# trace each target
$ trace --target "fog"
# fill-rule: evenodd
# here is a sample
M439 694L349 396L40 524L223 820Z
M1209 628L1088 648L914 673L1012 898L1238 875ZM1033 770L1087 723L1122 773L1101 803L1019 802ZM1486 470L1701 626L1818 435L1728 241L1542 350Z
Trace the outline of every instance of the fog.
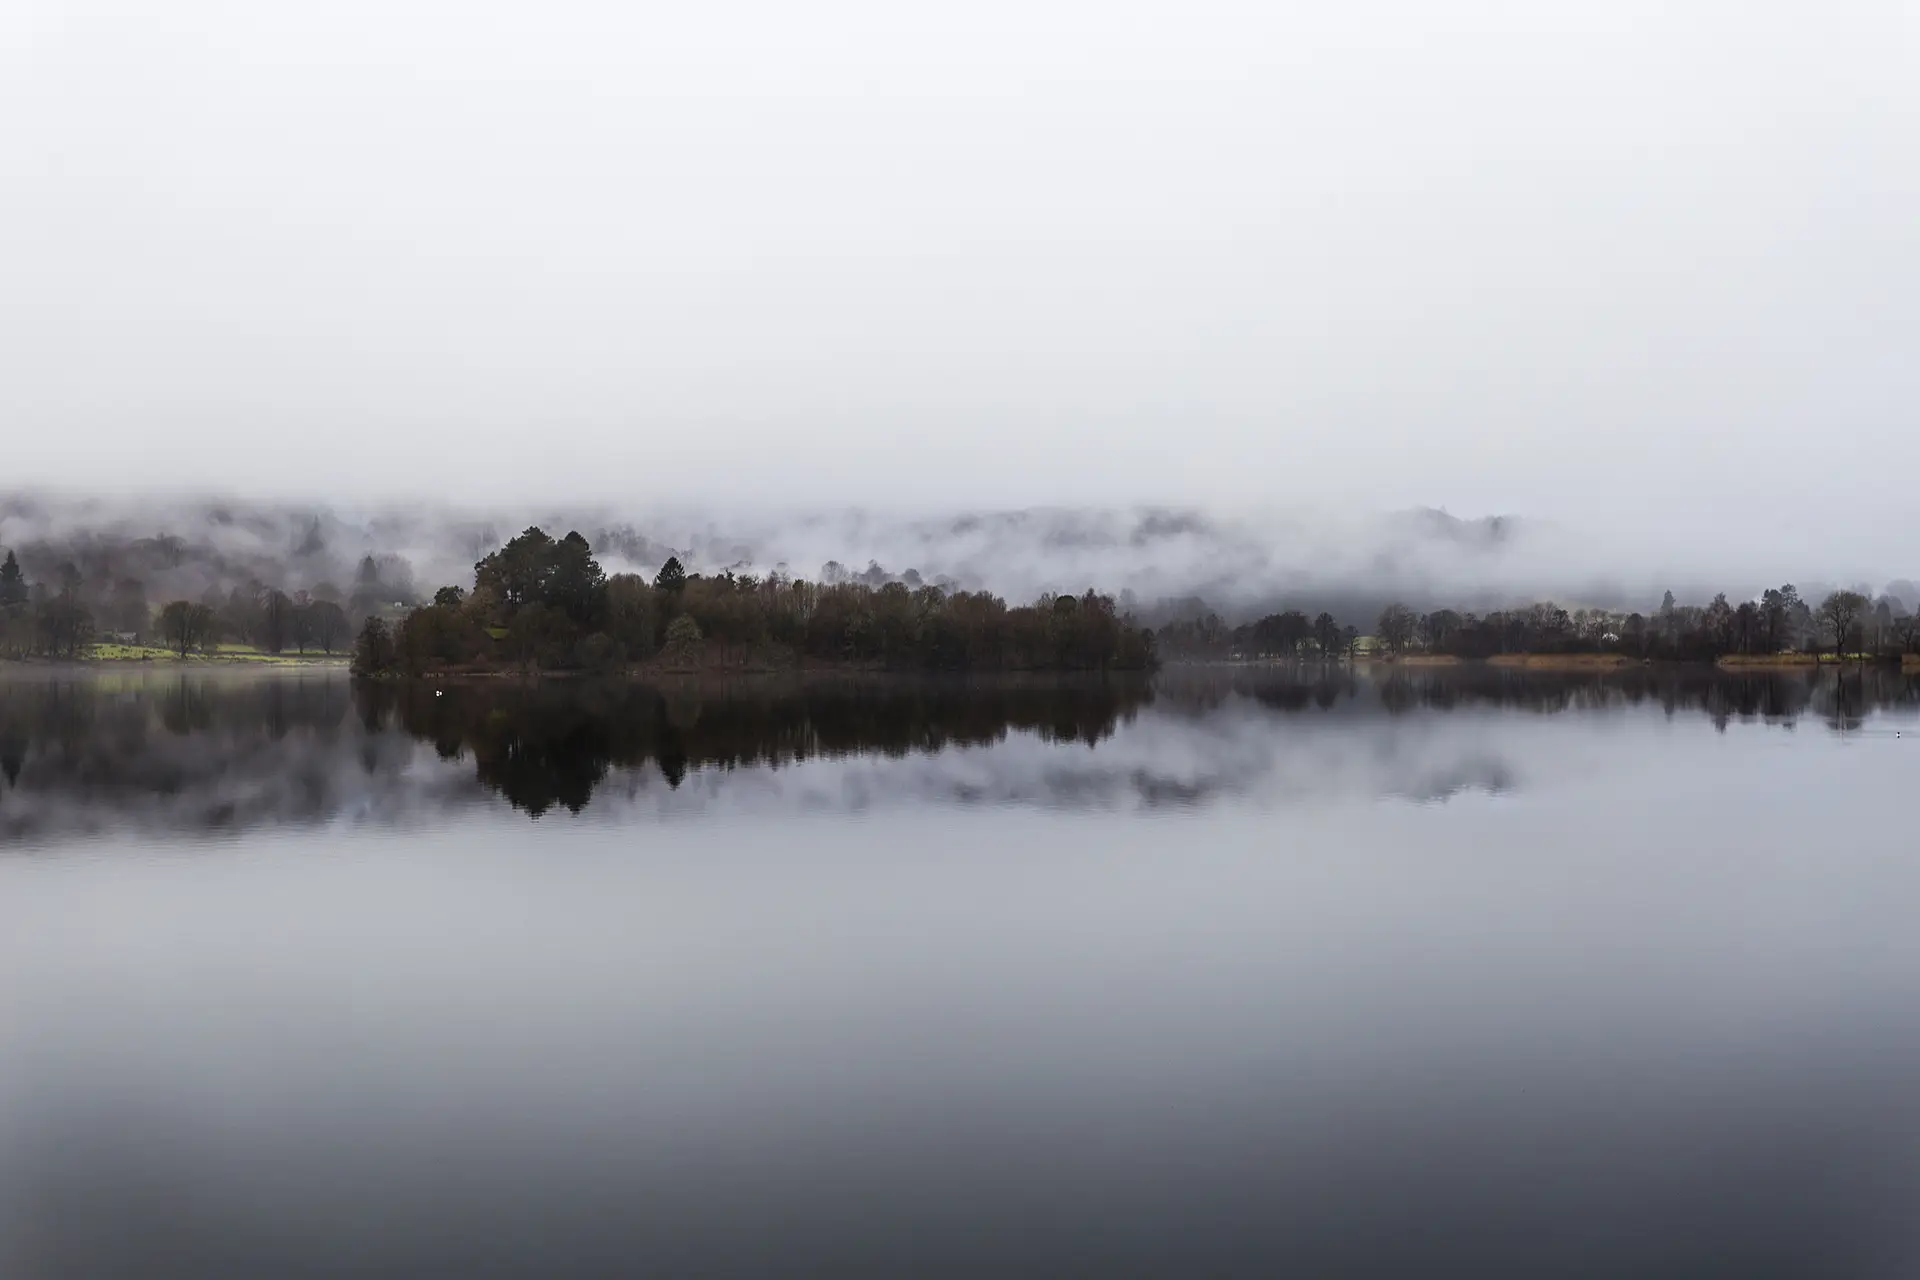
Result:
M669 545L736 536L807 571L826 558L965 573L969 558L1044 579L1123 576L1113 562L1021 534L944 540L926 532L974 512L1189 510L1219 522L1201 537L1161 540L1129 573L1282 573L1341 553L1370 568L1374 519L1426 508L1538 522L1496 558L1421 545L1425 573L1560 581L1907 575L1920 377L1920 75L1912 4L1878 0L1503 5L1480 0L1334 5L990 0L939 13L857 0L660 7L604 3L270 6L17 0L0 15L0 477L75 493L215 492L276 501L455 503L511 527L515 507L599 505ZM851 507L887 514L852 526L797 518Z
M1737 600L1790 580L1813 599L1833 584L1920 605L1913 557L1846 554L1826 563L1805 547L1772 548L1766 541L1693 547L1664 543L1636 524L1597 528L1517 516L1463 518L1432 509L1374 512L1310 507L1242 513L1162 506L1002 509L894 515L860 509L698 508L686 502L653 508L583 503L462 508L449 504L266 502L225 498L83 496L56 492L0 493L0 549L15 550L30 580L52 582L69 563L96 594L121 579L135 578L155 604L260 583L290 591L352 587L363 556L376 556L387 593L415 603L443 585L472 586L474 562L527 525L584 533L606 571L653 575L668 556L678 556L694 572L786 573L815 580L835 574L990 590L1021 602L1049 592L1111 592L1150 623L1210 607L1235 620L1280 607L1326 608L1355 625L1370 625L1385 602L1485 610L1552 598L1564 605L1651 611L1669 589L1683 602L1703 602L1722 590Z

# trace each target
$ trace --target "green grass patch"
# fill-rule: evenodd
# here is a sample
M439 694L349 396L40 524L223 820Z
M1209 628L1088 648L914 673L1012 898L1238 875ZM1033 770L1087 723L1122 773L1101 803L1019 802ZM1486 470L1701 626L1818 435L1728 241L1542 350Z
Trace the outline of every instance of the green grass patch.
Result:
M153 646L112 643L101 643L93 646L90 655L93 660L126 661L156 661L179 660L179 655L171 650Z
M268 653L252 646L224 644L218 646L210 653L195 652L184 659L174 650L157 646L102 643L92 646L87 658L97 661L133 661L206 663L213 662L260 665L293 666L338 663L346 661L347 655L343 652L330 655L315 651L303 655L291 651L277 655Z
M291 650L277 655L257 650L221 652L216 656L222 661L267 665L307 665L330 662L342 662L346 660L346 654L329 655L316 651L302 655Z

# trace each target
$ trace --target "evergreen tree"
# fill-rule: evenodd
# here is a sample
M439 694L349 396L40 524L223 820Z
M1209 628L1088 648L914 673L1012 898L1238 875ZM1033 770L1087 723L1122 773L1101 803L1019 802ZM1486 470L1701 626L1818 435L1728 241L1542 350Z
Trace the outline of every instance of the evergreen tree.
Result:
M591 553L590 544L577 532L571 532L552 547L543 600L550 608L559 609L578 626L590 628L599 626L605 615L606 575Z
M372 554L363 557L356 572L355 581L349 601L349 608L355 616L365 617L375 613L387 602L387 595L380 580L379 567Z
M686 587L687 576L683 566L676 556L670 556L658 573L654 585L657 590L677 595Z
M9 550L0 566L0 607L24 604L28 598L28 588L14 552Z

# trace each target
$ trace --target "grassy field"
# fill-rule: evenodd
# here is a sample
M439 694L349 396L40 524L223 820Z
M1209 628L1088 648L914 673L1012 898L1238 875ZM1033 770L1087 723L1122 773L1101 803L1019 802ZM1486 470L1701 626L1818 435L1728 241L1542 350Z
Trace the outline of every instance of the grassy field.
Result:
M202 664L211 663L240 663L285 666L344 664L348 655L339 652L331 656L316 652L303 655L291 652L274 655L251 646L228 644L217 645L212 653L195 653L183 658L175 651L155 646L104 643L94 645L89 654L89 660L108 662L153 662Z
M178 655L169 650L148 646L113 643L102 643L93 646L90 656L94 660L117 661L146 661L177 660Z

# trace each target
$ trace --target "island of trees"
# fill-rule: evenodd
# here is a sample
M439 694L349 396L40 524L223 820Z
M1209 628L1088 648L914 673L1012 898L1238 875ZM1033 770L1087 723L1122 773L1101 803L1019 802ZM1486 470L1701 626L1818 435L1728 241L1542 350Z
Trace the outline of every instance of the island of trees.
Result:
M665 670L756 669L808 664L919 671L1068 671L1145 670L1155 663L1152 633L1118 612L1113 598L1098 594L1044 596L1031 605L1012 606L990 593L860 582L814 583L780 574L690 574L677 558L669 558L650 581L636 574L605 575L585 538L575 531L557 540L535 526L477 562L472 587L448 586L394 624L376 615L365 620L354 643L353 670L366 676L508 669L609 672L644 663Z

